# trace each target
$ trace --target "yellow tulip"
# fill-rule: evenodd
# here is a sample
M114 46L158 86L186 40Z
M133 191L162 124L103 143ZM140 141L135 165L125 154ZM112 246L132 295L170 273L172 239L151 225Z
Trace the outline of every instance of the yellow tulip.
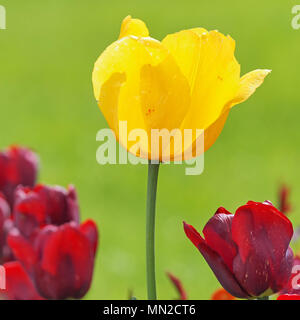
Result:
M202 28L196 28L182 31L166 36L161 42L150 37L147 27L143 21L128 16L123 21L121 28L119 39L111 44L100 56L95 64L92 77L95 97L101 110L119 142L123 146L134 155L150 159L157 157L161 160L163 156L164 150L160 150L159 155L151 155L151 129L158 129L178 129L182 132L186 129L193 129L193 139L189 145L178 146L171 142L171 160L176 160L180 156L185 159L184 152L188 150L192 151L192 156L198 156L201 151L197 151L196 144L200 134L196 133L196 129L204 129L204 151L213 145L222 130L230 111L233 106L248 99L261 84L270 70L257 69L240 77L240 66L234 56L235 42L230 36L225 36L217 31L208 31ZM139 148L132 148L137 141L129 141L126 135L120 134L120 121L127 121L127 130L143 129L149 134L148 141L140 141Z

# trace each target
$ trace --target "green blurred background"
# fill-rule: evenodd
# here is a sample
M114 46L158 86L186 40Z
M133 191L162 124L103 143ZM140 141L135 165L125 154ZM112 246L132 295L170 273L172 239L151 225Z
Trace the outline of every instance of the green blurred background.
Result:
M248 200L262 201L268 199L276 203L278 185L283 181L292 186L293 222L300 225L300 201L299 138L300 96L299 83L300 31L291 28L291 8L298 2L283 0L220 1L212 0L159 1L43 0L1 0L7 11L7 30L0 30L0 95L1 99L0 128L0 148L15 143L30 146L39 153L41 160L40 182L51 184L75 184L79 194L82 217L95 219L100 227L101 239L92 286L86 298L93 299L127 299L129 289L140 299L146 298L145 279L145 201L147 168L143 165L123 165L101 166L97 164L95 155L99 144L96 140L96 132L107 125L94 100L91 83L91 74L94 62L107 45L117 39L121 20L128 14L143 19L147 24L153 38L162 39L166 34L187 28L201 26L231 35L237 42L236 56L242 67L242 74L257 68L271 68L273 72L250 100L234 108L219 139L205 155L205 170L201 176L185 176L183 166L163 166L160 171L157 210L157 266L158 296L162 299L176 298L176 294L164 272L171 271L182 280L190 299L209 299L211 294L219 285L203 258L186 238L182 228L182 220L186 220L200 230L219 205L233 211Z

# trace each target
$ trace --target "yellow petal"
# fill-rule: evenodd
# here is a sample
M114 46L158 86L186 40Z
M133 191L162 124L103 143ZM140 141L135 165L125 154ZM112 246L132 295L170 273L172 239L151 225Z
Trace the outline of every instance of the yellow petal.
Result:
M195 33L199 36L200 36L204 33L205 33L209 32L205 29L203 28L199 28L200 27L196 28L192 28L187 30L187 31L191 31Z
M187 30L175 34L169 35L163 40L163 44L170 50L180 68L187 78L189 82L191 90L191 107L188 112L181 127L182 133L184 129L193 129L193 136L194 138L192 146L185 146L186 150L193 148L193 156L199 155L194 148L201 134L195 135L196 129L204 129L205 144L204 147L205 151L213 144L222 130L227 118L228 114L225 107L236 95L239 88L240 78L240 67L234 56L235 44L234 40L229 36L227 37L216 31L206 32L203 28Z
M248 73L243 76L240 80L239 88L237 93L233 100L229 102L231 107L239 103L243 102L249 98L263 82L265 78L271 71L272 70L263 69L259 69Z
M191 88L191 107L187 116L183 124L183 128L192 128L205 129L217 120L222 113L225 105L229 101L234 97L238 89L239 83L240 67L234 56L235 44L231 37L227 37L216 31L206 32L201 30L197 33L191 29L167 36L162 42L170 51L188 80Z
M122 23L120 31L119 39L130 35L140 37L147 37L149 36L149 32L146 25L142 20L138 19L132 19L130 15L126 17L125 17Z
M158 65L145 65L141 70L141 76L140 91L142 111L145 118L145 122L149 130L153 128L158 129L166 128L166 129L171 130L175 128L179 128L190 106L190 101L189 86L187 80L182 74L171 56L170 55Z

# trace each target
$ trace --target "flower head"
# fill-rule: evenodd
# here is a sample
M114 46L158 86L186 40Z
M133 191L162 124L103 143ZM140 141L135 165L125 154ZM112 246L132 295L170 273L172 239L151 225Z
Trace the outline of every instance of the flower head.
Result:
M14 211L14 219L16 227L20 230L21 233L27 237L31 236L36 230L48 224L59 225L68 222L73 221L77 223L79 222L79 208L77 200L77 196L75 188L71 185L69 186L67 190L59 186L54 186L38 185L33 188L23 187L18 187L15 194Z
M4 152L0 152L0 191L4 194L8 201L12 207L14 199L14 194L15 190L18 185L33 187L36 181L38 168L38 159L36 154L30 150L22 147L13 146Z
M208 221L203 230L204 238L190 225L184 223L185 232L188 237L201 253L209 265L223 287L231 294L240 298L247 298L265 296L278 292L286 285L290 276L293 263L293 253L289 245L293 232L292 224L285 215L280 212L269 202L262 203L249 201L246 205L239 207L234 215L223 208L219 208L213 217Z
M111 44L100 56L95 64L92 77L95 97L102 112L121 145L134 155L144 158L160 160L164 157L165 153L170 153L170 160L183 159L196 156L203 150L197 150L197 145L203 133L195 130L200 129L204 130L204 148L206 150L213 144L221 132L230 111L233 106L248 99L262 83L269 70L255 70L240 77L240 66L234 57L235 41L229 36L225 36L217 31L208 31L202 28L197 28L181 31L167 36L161 41L151 38L144 22L138 19L133 19L129 16L123 20L119 39ZM182 140L171 140L167 147L154 154L151 148L151 132L154 129L180 130L181 134L185 129L193 130L192 139L182 145ZM120 121L126 121L129 132L134 129L142 129L148 133L146 140L141 138L137 146L135 139L127 139L127 135L120 132Z
M15 256L20 262L26 271L30 276L39 294L46 299L54 299L79 298L83 297L90 287L94 266L94 262L98 240L98 233L97 228L94 222L90 220L80 225L74 222L66 223L60 226L49 225L40 230L32 242L22 236L16 229L8 235L8 242Z

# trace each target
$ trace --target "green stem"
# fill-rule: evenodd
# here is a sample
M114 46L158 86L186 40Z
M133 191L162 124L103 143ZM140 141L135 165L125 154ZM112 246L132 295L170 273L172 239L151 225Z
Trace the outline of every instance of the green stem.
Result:
M146 262L147 284L148 300L157 300L156 290L155 269L155 216L156 198L157 184L159 168L159 163L152 163L149 160L148 169L148 176L147 197L146 220Z
M263 296L265 297L258 297L257 300L269 300L269 297L267 296Z

